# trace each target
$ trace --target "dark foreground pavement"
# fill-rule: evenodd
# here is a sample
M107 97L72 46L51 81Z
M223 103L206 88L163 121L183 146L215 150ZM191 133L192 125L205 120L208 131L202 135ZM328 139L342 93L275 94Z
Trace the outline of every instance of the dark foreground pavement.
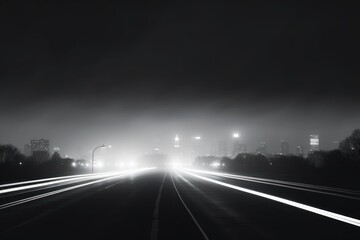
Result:
M159 239L316 239L360 239L360 228L352 225L256 196L214 184L184 173L180 171L162 170L158 169L124 176L14 206L0 210L0 239ZM284 197L298 198L303 202L309 199L309 204L320 206L322 201L328 209L327 201L347 205L342 209L354 210L353 217L360 216L357 199L336 201L330 196L317 196L312 199L301 197L306 193L297 193L293 190L289 190L249 183L238 181L221 179L229 183L266 192L273 192ZM2 204L24 197L20 194L19 196L9 196L1 197ZM26 196L40 194L35 191L24 193ZM42 193L51 189L41 189ZM338 212L343 208L335 207Z

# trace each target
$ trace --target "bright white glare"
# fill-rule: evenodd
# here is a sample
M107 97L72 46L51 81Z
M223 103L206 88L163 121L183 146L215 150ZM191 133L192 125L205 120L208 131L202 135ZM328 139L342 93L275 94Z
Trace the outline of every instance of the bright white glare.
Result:
M112 145L109 145L108 148L112 148Z
M72 164L72 167L76 167L76 163L74 161Z
M20 162L19 165L22 165L22 162Z
M239 138L240 136L240 134L238 133L233 133L233 138Z
M94 165L95 167L102 168L104 165L105 164L101 161L96 161Z
M214 162L209 165L214 168L218 168L220 165L220 163L218 162Z
M202 176L185 171L181 169L180 171L181 171L187 174L203 180L207 181L220 185L240 191L265 198L298 208L311 212L340 221L353 225L360 227L360 220L332 212L317 208L307 205L286 199L275 196L268 194L245 188L230 184L213 179Z
M193 137L193 139L197 140L201 140L201 136L197 136Z
M171 162L170 163L170 167L174 168L178 167L182 167L183 165L181 162L177 161L173 161Z
M135 161L129 161L128 163L127 161L127 166L130 167L135 167L139 164Z
M179 138L177 134L175 137L175 141L179 141Z

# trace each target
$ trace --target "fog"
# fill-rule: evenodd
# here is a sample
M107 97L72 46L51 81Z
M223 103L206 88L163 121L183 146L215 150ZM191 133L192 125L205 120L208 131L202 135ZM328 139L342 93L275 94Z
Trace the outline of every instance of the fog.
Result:
M11 143L22 149L24 144L35 138L49 138L52 147L61 147L61 154L84 158L89 156L89 150L100 144L112 144L115 156L125 153L140 155L152 151L155 146L165 153L172 152L175 134L179 135L184 150L190 148L192 136L201 136L202 154L211 154L216 150L218 140L227 140L231 152L231 136L234 131L241 133L241 142L246 143L250 152L254 152L261 141L266 141L270 152L279 152L281 138L289 141L291 153L297 145L308 146L308 134L320 134L320 147L325 150L336 148L334 142L345 138L360 123L358 84L359 73L356 62L359 54L358 39L353 30L357 28L358 15L356 10L338 6L330 2L325 4L289 4L281 8L274 6L243 3L235 4L188 4L177 2L150 6L141 2L130 4L121 3L90 5L74 3L67 5L56 5L18 4L14 2L5 3L1 11L3 35L1 40L2 64L5 70L0 75L2 82L0 100L0 144Z

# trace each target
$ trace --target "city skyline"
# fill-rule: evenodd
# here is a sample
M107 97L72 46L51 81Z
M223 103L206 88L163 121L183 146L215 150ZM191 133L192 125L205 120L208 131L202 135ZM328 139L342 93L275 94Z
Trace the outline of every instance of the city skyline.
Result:
M360 63L359 7L339 0L315 1L195 1L134 0L130 1L60 1L2 0L0 6L0 80L0 239L122 239L177 240L272 239L276 240L303 239L360 239Z
M271 154L292 155L298 155L299 150L304 155L313 151L312 137L317 137L319 140L319 134L311 134L306 137L307 141L303 143L292 143L282 138L277 142L260 140L260 141L252 145L248 143L241 133L230 133L227 139L213 139L210 141L204 141L207 139L199 135L195 136L185 136L177 134L175 136L172 140L173 144L169 149L164 146L169 146L169 142L164 144L163 139L156 138L155 145L150 149L145 149L137 154L129 153L131 157L140 157L145 154L154 153L162 153L167 154L170 156L177 152L181 152L187 156L193 158L197 156L225 156L234 158L240 153L253 153L251 154L261 153L265 155ZM33 142L46 141L47 147L47 152L51 154L55 152L59 153L64 157L70 157L76 159L86 159L90 157L91 149L91 145L88 151L84 152L70 152L63 149L57 144L52 144L51 141L42 138L38 140L31 139L30 144L24 143L23 148L19 148L24 155L29 156L34 151ZM330 149L325 149L321 144L317 146L316 150L328 151L338 148L339 141L331 141ZM116 146L120 148L115 148L115 153L118 155L124 154L124 149L120 146ZM262 145L265 145L266 151L262 152ZM214 149L214 144L206 144L209 143L216 143L216 149ZM327 141L321 138L321 143ZM237 135L236 139L233 135ZM28 146L31 152L29 153Z
M203 132L204 140L226 138L227 133L239 129L247 140L251 152L261 140L269 143L269 149L275 152L278 146L277 142L283 138L294 144L307 144L306 136L310 134L320 134L323 140L321 144L323 149L333 149L332 141L344 139L360 122L358 83L359 73L356 63L359 50L358 37L350 30L357 27L358 15L354 8L345 10L332 3L322 4L316 3L300 5L289 3L281 9L274 6L268 8L255 4L189 4L177 2L166 4L161 8L115 2L110 9L106 3L78 8L76 1L67 7L50 4L43 6L49 14L43 14L43 8L36 4L25 5L8 2L2 6L2 65L5 70L0 73L3 83L0 98L0 143L10 143L20 148L33 138L47 138L70 154L86 151L100 143L107 142L120 146L134 152L141 152L152 147L154 139L158 138L166 141L177 133L187 136ZM80 12L72 11L72 6Z

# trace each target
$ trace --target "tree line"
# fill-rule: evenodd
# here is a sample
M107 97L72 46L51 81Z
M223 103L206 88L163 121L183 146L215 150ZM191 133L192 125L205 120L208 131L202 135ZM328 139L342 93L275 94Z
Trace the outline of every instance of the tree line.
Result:
M293 155L268 155L244 153L238 155L234 158L223 157L219 159L214 158L212 159L197 158L194 163L198 167L212 167L211 162L218 160L217 169L230 172L276 178L281 178L287 180L300 181L304 181L322 184L327 184L352 187L360 188L360 129L355 129L350 136L341 141L338 148L330 151L316 151L309 153L306 157Z
M66 157L66 158L61 157L57 151L52 155L45 151L34 152L31 156L26 156L20 152L18 148L10 144L0 145L0 181L22 180L65 175L85 173L86 169L75 168L71 166L75 161L74 159Z

